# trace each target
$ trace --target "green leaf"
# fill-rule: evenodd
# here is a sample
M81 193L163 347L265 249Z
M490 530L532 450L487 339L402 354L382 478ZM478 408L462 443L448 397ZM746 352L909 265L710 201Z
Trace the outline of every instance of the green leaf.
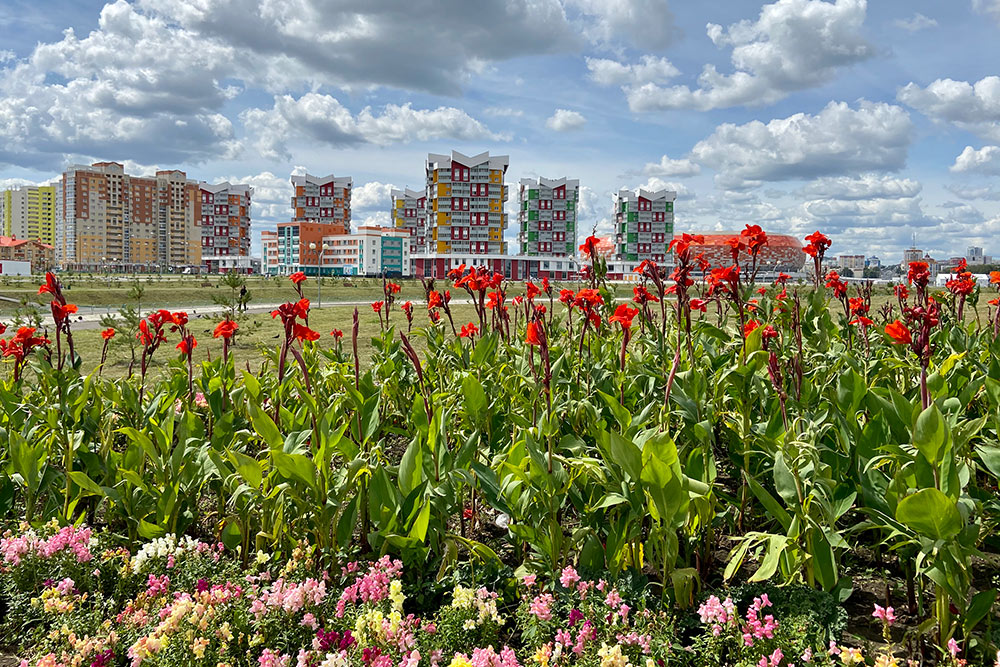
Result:
M488 405L488 400L482 385L475 376L468 374L463 378L462 385L462 389L467 413L477 422L481 420L485 412Z
M956 503L936 488L925 488L903 499L896 508L896 519L921 535L937 540L944 540L954 537L962 530L963 522Z
M250 411L252 424L257 433L271 449L279 450L283 448L284 440L274 421L262 410L251 404Z
M973 597L965 613L962 617L963 628L966 636L970 636L974 628L990 611L997 595L997 589L991 589L978 592Z
M291 479L296 479L303 482L311 487L315 484L315 478L316 472L315 467L311 459L304 455L300 454L289 454L279 450L272 450L271 455L279 472L284 476Z
M609 446L612 462L621 468L633 480L639 480L642 470L642 455L640 451L632 441L625 438L621 435L613 431L609 433Z
M426 538L430 516L430 503L426 499L412 524L408 534L409 537L423 542Z
M1000 447L980 446L975 451L986 467L996 477L1000 480Z
M777 535L771 535L768 540L768 545L764 557L758 570L750 577L749 581L754 582L765 581L771 578L777 570L780 561L780 557L785 548L788 540L785 536Z
M71 471L69 475L72 481L78 486L88 492L88 495L94 495L103 497L104 493L100 486L93 481L85 472L79 471Z
M948 439L948 433L947 426L941 413L936 404L932 404L921 412L917 418L913 434L913 444L933 466L937 466L941 461Z
M350 541L357 520L360 494L355 494L351 500L345 507L338 521L336 531L336 537L338 545L342 548L346 548Z
M798 496L794 477L786 464L782 453L779 449L774 458L773 474L775 487L782 499L790 506L797 504Z
M423 481L423 472L424 450L422 439L418 436L412 439L400 462L398 476L399 488L404 495L408 494Z
M832 548L824 533L815 528L812 532L812 553L814 565L814 570L817 580L824 589L830 592L836 585L839 578L835 556Z
M141 519L138 528L138 532L141 537L151 540L161 537L166 534L166 530L163 528L154 524L150 523L143 519Z
M791 524L791 517L782 505L765 489L752 477L744 471L744 476L751 491L758 499L771 516L779 521L783 529L787 532Z

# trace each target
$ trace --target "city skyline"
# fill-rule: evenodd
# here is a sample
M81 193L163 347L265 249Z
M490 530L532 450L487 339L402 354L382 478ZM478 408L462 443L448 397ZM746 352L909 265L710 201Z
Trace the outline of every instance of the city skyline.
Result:
M288 3L283 11L259 11L259 1L227 0L212 3L123 1L45 5L14 1L2 21L6 50L0 56L0 186L49 183L71 162L120 161L137 176L178 168L197 181L245 183L254 188L252 253L260 256L259 232L291 219L292 174L343 174L354 178L353 223L390 225L391 190L421 189L427 153L509 154L505 184L516 189L521 178L579 178L578 237L593 229L611 235L612 197L620 188L677 190L676 231L735 231L748 222L800 238L819 228L834 239L833 253L900 257L915 233L917 245L935 257L962 255L970 245L1000 253L1000 190L990 178L1000 172L1000 81L991 67L1000 2L972 0L945 9L933 2L867 4L860 0L799 0L703 7L649 0L486 3L472 11L462 3L437 2L423 13L400 3L350 22L340 9L321 13L311 0ZM407 37L420 33L439 48L423 49ZM512 223L503 238L516 250L518 229ZM508 196L505 212L515 220L517 198ZM948 49L926 48L946 41Z

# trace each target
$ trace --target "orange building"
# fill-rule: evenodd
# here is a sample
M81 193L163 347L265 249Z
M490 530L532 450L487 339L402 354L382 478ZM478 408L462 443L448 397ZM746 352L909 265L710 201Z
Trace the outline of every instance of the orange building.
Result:
M291 175L291 182L294 189L294 195L291 201L294 222L304 221L317 222L335 227L330 233L350 234L351 218L351 199L352 181L351 177L336 177L331 174L324 177L316 177L305 173L305 175Z
M201 199L198 184L186 178L185 172L176 170L158 171L154 177L137 177L126 174L121 163L99 162L92 165L70 165L63 173L57 196L56 261L65 268L87 271L100 270L137 271L201 265Z

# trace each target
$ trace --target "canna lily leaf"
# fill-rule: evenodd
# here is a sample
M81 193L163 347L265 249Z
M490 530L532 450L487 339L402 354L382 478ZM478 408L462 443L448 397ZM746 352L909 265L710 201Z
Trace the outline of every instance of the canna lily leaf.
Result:
M903 499L896 508L896 519L921 535L936 540L946 540L956 536L962 530L963 522L956 503L936 488L925 488Z

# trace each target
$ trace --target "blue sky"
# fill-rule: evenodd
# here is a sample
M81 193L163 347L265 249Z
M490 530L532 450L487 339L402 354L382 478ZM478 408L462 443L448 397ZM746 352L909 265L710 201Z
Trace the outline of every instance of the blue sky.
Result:
M267 229L288 216L291 172L353 176L355 223L386 222L391 187L421 187L427 152L505 153L511 156L508 182L538 175L581 179L583 228L607 229L611 196L619 187L669 187L677 190L676 227L679 231L735 230L750 222L800 237L819 228L834 239L834 252L875 254L895 262L911 238L938 258L960 255L972 244L1000 256L1000 79L997 71L1000 0L957 0L953 3L846 0L781 0L771 3L658 0L384 0L367 4L342 0L151 0L88 2L2 0L0 10L0 185L51 181L68 161L123 160L134 174L178 167L199 180L248 182L255 187L254 228Z

